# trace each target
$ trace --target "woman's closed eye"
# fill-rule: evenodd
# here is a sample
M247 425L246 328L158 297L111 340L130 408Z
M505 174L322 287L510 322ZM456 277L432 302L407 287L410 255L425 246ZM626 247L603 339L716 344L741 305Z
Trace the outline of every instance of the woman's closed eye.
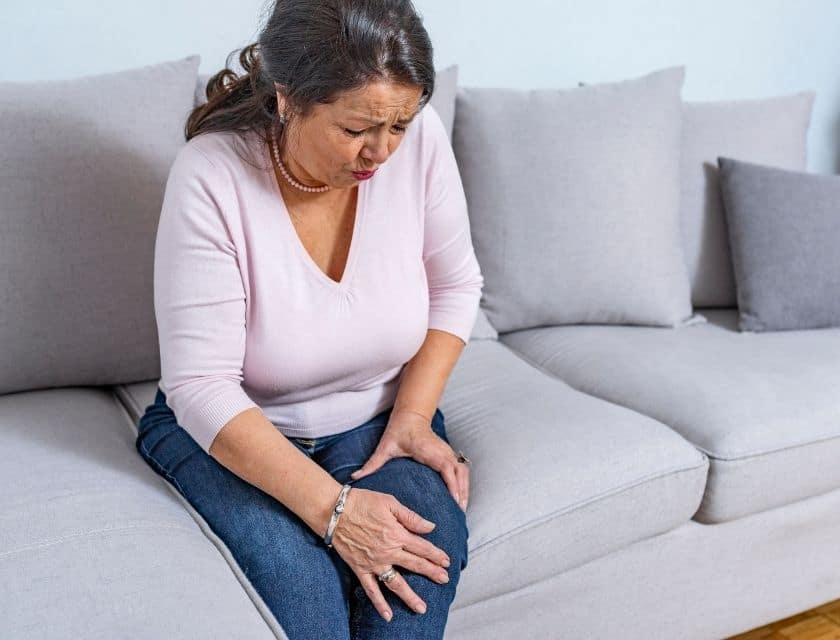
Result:
M358 131L350 129L345 128L344 131L352 137L357 137L363 134L365 130ZM401 134L405 132L406 128L404 127L394 126L393 128L397 133Z

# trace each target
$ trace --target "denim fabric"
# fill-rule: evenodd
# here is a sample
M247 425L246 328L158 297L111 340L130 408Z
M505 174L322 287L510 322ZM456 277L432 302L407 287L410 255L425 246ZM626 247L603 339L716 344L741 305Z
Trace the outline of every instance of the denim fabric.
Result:
M387 424L391 408L345 432L314 439L288 438L294 445L332 475L340 483L391 494L403 504L437 525L431 533L421 535L450 555L449 582L443 585L396 564L396 568L428 607L425 615L414 612L383 583L377 582L394 615L390 622L385 621L373 606L355 574L335 550L331 548L294 513L277 500L230 471L205 452L177 422L159 387L154 402L141 418L135 447L145 461L171 484L197 510L232 553L239 566L277 618L291 640L306 639L331 640L375 640L387 638L438 639L442 637L461 572L468 565L467 519L438 472L408 457L393 458L374 473L354 481L348 476L362 466L374 451ZM437 408L431 427L447 443L443 413Z

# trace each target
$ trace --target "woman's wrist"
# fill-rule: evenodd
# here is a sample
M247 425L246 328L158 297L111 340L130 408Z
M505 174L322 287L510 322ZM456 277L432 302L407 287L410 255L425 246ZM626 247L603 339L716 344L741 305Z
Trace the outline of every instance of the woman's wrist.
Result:
M409 422L421 423L431 425L432 419L420 411L404 406L395 406L392 410L389 419L394 420L403 420Z
M317 506L316 513L312 522L308 523L315 533L322 539L324 538L339 496L344 486L330 477L329 481L325 483L324 489L318 492L318 498L314 502Z
M349 484L343 485L335 505L328 524L324 538L324 543L329 547L333 546L332 541L335 530L338 524L338 521L345 509L345 504L350 491L353 487Z

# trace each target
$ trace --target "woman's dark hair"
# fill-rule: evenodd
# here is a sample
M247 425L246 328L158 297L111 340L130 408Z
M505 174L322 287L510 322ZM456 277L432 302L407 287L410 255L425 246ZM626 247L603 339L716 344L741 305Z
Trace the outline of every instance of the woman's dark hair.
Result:
M382 80L423 87L419 106L423 109L433 93L435 76L432 44L419 16L410 0L276 0L270 16L257 41L241 49L239 60L245 72L239 76L228 67L237 48L228 55L225 68L209 78L205 91L207 102L191 110L185 128L186 140L210 131L255 132L265 144L268 134L273 134L281 148L285 142L285 127L278 117L275 82L286 97L285 111L301 117L307 116L316 104L334 102L342 92L359 89L371 81Z

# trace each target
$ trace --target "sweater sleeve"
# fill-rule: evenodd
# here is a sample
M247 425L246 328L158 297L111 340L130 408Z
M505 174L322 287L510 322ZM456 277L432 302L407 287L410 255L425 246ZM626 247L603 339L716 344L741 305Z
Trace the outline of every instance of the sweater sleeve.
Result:
M467 344L477 315L483 284L483 279L472 243L465 193L452 147L440 117L431 105L426 105L424 117L424 134L429 152L424 154L426 165L426 200L423 257L429 285L430 306L428 328L450 332Z
M222 209L224 180L207 156L194 145L187 143L176 156L167 180L155 244L154 275L154 306L159 337L161 368L161 387L178 422L208 454L216 435L227 422L244 410L258 406L242 389L246 337L245 314L245 291L234 244L231 239Z

